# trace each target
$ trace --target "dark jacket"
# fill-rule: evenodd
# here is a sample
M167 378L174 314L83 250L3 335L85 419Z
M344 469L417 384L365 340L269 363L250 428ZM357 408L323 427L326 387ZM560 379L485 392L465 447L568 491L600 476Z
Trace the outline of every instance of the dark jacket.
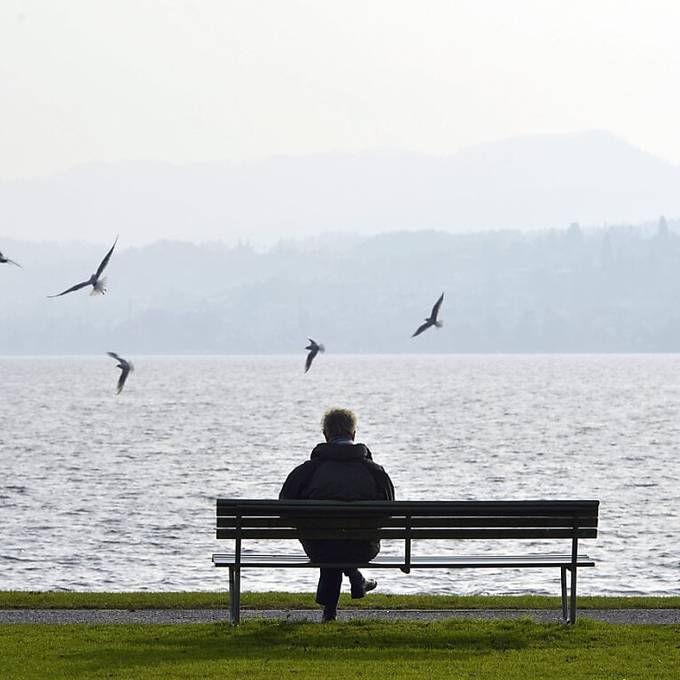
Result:
M383 467L373 462L370 451L364 444L340 445L321 443L314 448L308 461L297 467L288 475L279 495L280 499L336 500L341 501L366 500L394 500L394 489L391 481Z
M279 495L279 499L304 500L334 500L343 501L366 500L394 500L394 490L392 482L383 467L373 462L369 449L364 444L344 445L321 443L314 448L308 461L297 467L288 475ZM377 555L380 549L380 541L376 540L303 540L302 544L307 554L312 560L321 562L339 560L347 560L360 562L369 561Z

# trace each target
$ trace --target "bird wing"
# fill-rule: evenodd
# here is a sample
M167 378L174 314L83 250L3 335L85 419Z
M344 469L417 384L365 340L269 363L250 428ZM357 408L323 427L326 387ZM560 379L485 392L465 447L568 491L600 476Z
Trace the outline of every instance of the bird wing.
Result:
M121 369L121 374L118 381L117 388L117 393L120 394L123 388L127 378L130 371L130 367L126 364L125 367Z
M430 318L434 321L436 320L444 297L444 293L443 292L434 305L432 309L431 316Z
M90 280L82 282L75 285L60 293L55 295L50 295L46 297L53 298L65 295L66 294L83 288L90 284Z
M114 352L109 352L111 351L107 352L107 355L119 361L120 361L121 358Z
M308 371L311 366L313 360L318 352L318 349L314 348L309 352L306 358L305 367L305 373Z
M420 334L432 325L431 321L426 321L418 327L418 328L413 334L411 337L414 337Z
M20 264L15 261L12 260L8 258L6 258L6 262L13 264L18 267L23 268Z
M95 274L96 278L100 277L108 263L118 240L118 235L111 248L101 262Z

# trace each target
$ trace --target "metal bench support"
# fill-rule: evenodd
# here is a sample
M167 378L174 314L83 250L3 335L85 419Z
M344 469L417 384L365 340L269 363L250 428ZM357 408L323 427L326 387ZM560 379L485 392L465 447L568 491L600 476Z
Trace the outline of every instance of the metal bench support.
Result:
M574 624L576 620L576 566L561 566L561 605L563 621L568 624ZM570 583L567 582L567 571L570 575Z
M230 619L231 625L240 625L240 568L233 566L229 566L229 603Z
M569 568L571 574L570 583L570 607L568 623L573 625L576 621L576 599L577 577L578 547L578 540L575 536L572 540L572 556L571 565Z

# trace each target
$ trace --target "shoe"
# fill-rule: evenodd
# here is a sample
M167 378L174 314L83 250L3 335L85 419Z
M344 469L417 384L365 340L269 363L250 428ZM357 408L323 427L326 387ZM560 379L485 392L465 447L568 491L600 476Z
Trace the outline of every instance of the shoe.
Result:
M361 581L356 581L351 583L351 595L352 599L356 599L363 598L367 592L374 590L378 585L376 580L368 578L368 579L362 577Z
M322 613L321 622L326 623L337 620L337 611L335 607L330 607L326 606Z

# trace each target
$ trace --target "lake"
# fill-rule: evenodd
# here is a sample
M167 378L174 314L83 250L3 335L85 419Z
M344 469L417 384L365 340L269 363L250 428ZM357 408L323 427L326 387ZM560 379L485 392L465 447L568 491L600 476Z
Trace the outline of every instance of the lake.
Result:
M319 355L306 375L301 356L130 357L136 365L121 396L116 394L117 368L109 357L1 358L0 439L0 517L3 539L0 549L0 588L46 590L227 590L227 571L213 569L210 557L230 544L214 540L214 497L275 498L288 471L305 460L320 437L320 419L326 407L335 405L353 408L359 417L357 440L366 443L393 479L398 499L475 499L592 498L601 500L600 538L582 542L583 549L598 561L598 567L580 571L579 590L585 594L680 594L680 463L680 355ZM381 593L559 593L559 569L545 570L375 572ZM315 571L244 571L245 590L313 590L316 580ZM460 552L470 553L494 548L492 542L462 542ZM512 542L499 548L510 553L528 547ZM549 550L568 550L568 541L557 542ZM398 547L384 544L384 551L398 551Z

